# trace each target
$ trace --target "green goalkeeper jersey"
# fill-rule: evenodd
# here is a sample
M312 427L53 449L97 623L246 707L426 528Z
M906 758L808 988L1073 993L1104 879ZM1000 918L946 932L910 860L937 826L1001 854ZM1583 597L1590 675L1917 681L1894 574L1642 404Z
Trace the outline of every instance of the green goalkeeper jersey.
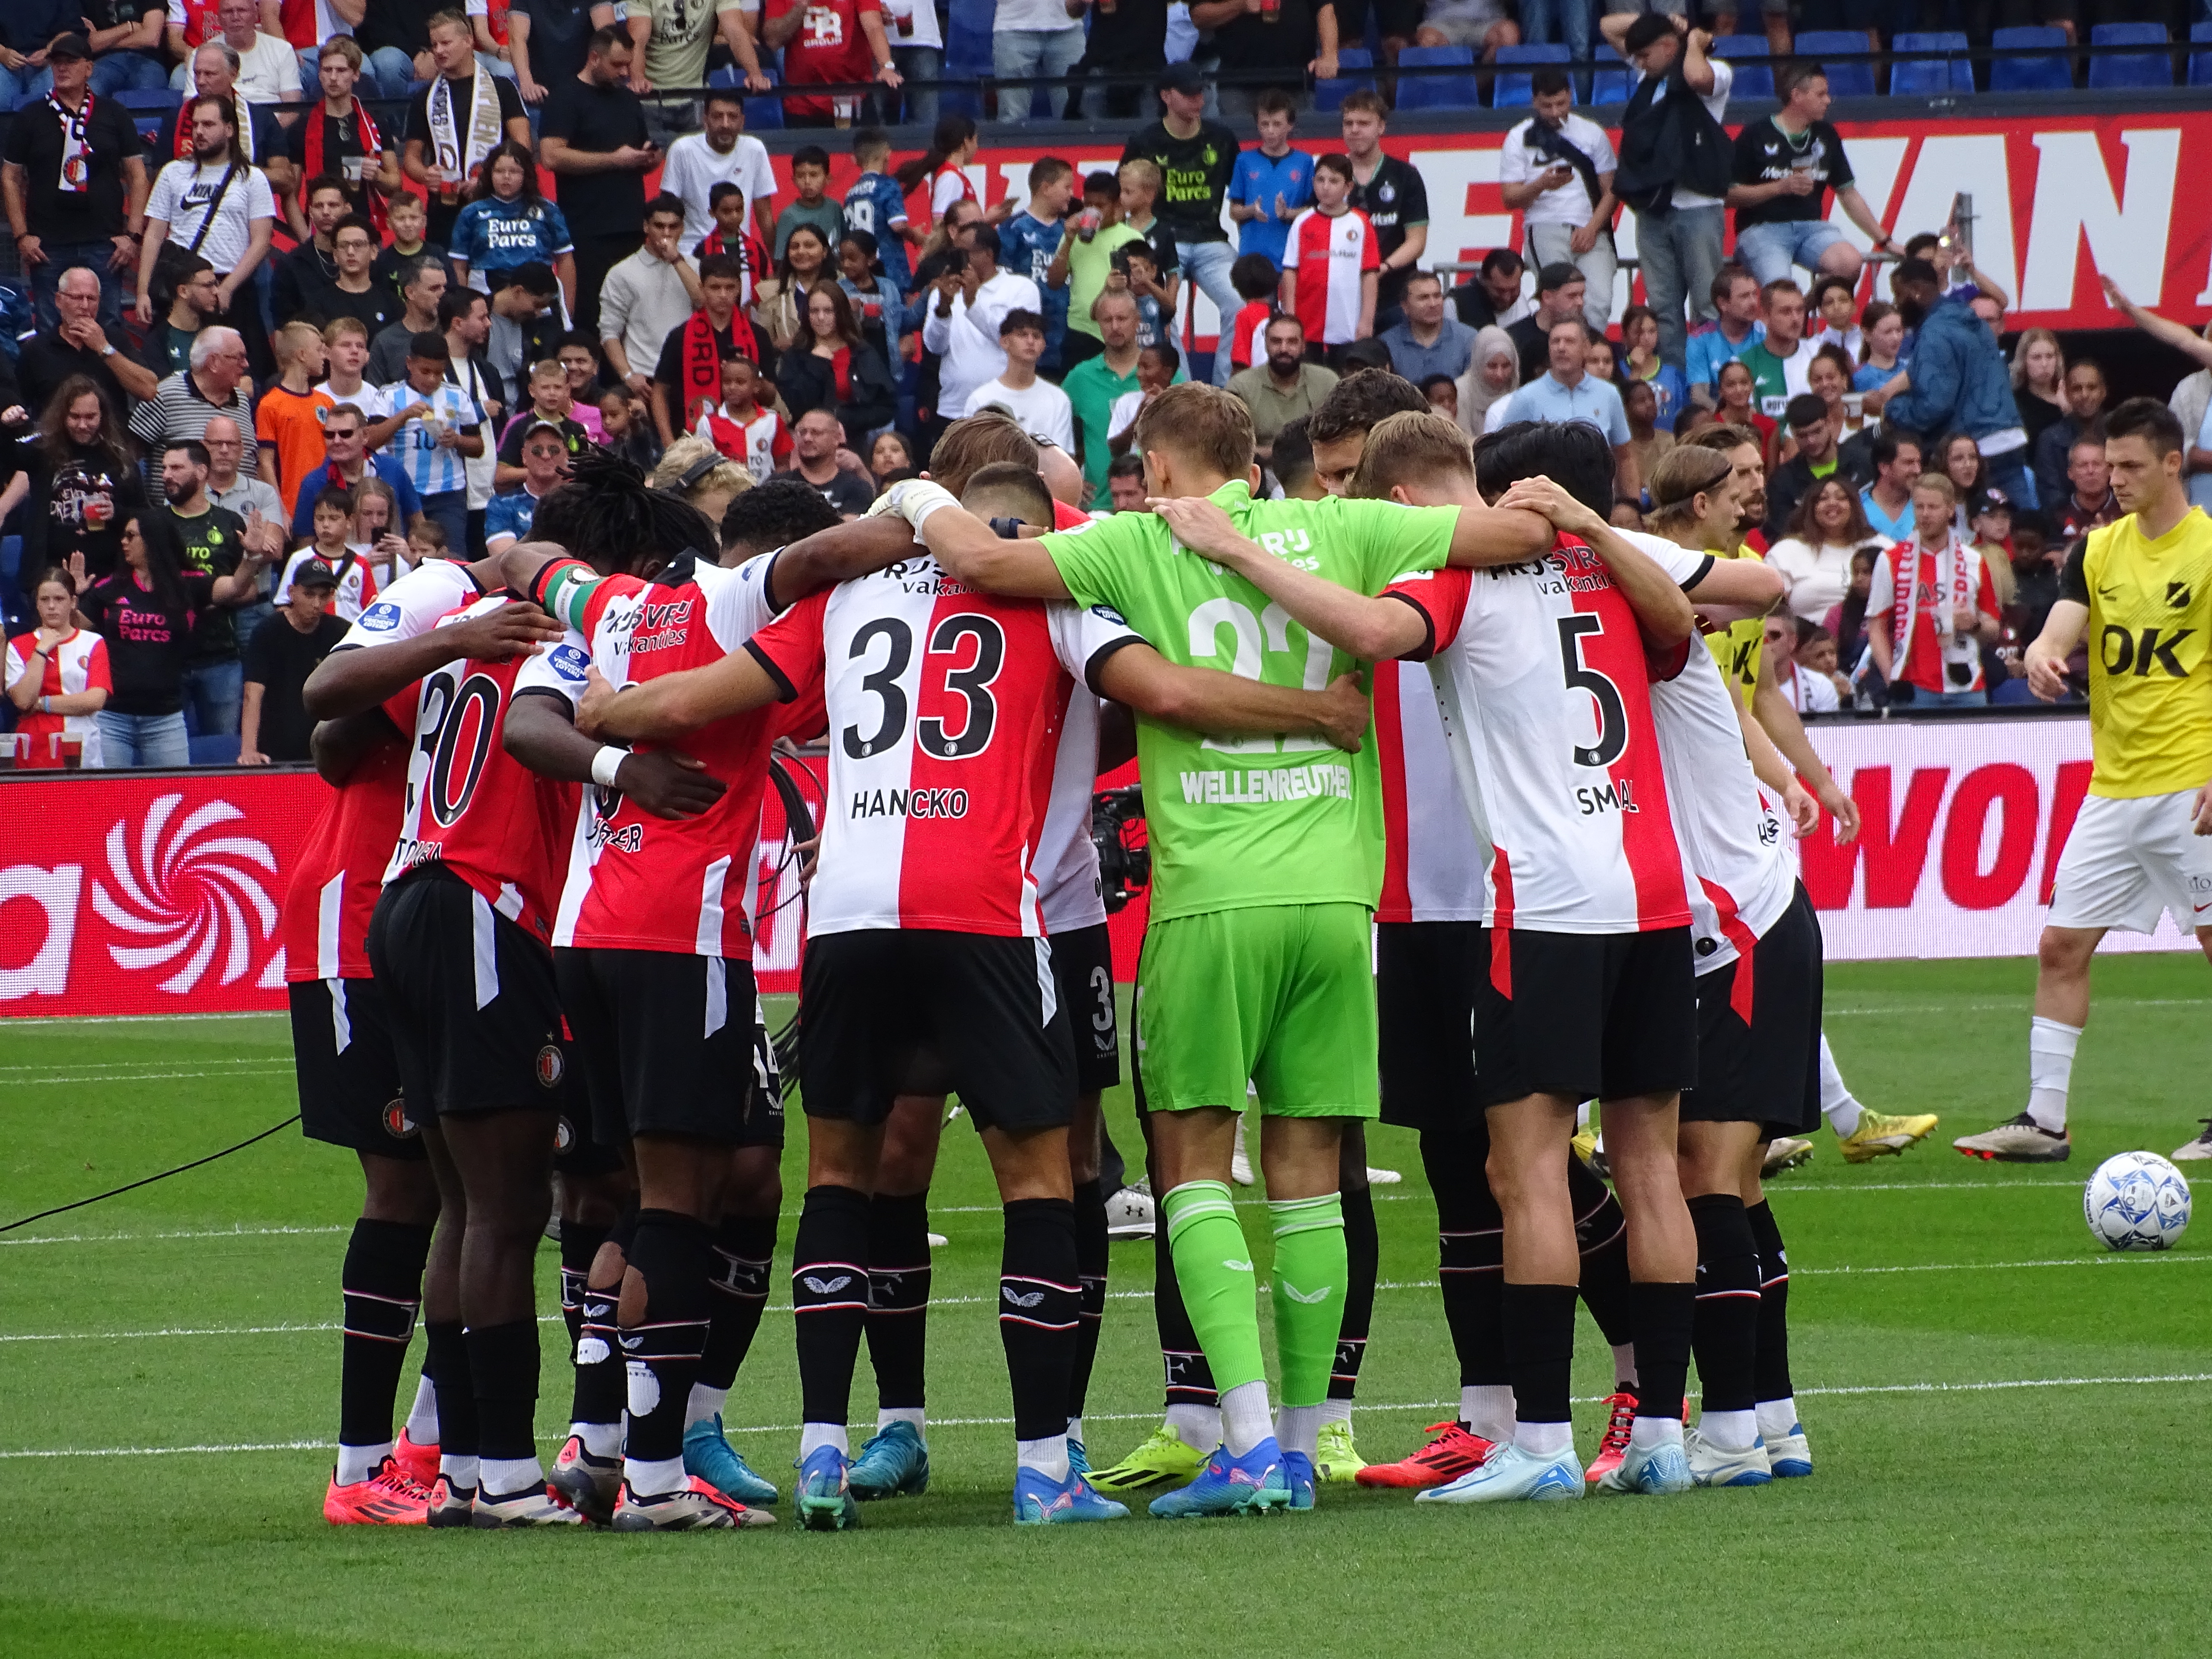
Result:
M1378 896L1385 852L1379 775L1372 736L1353 757L1315 737L1208 737L1138 716L1139 757L1152 854L1152 917L1161 920L1246 907L1350 901L1372 908ZM1307 632L1245 579L1178 545L1163 519L1146 514L1121 514L1042 538L1074 599L1116 611L1170 661L1318 691L1355 661ZM1249 538L1300 568L1373 596L1403 574L1440 568L1448 556L1459 510L1360 500L1254 501L1245 483L1232 480L1212 495Z

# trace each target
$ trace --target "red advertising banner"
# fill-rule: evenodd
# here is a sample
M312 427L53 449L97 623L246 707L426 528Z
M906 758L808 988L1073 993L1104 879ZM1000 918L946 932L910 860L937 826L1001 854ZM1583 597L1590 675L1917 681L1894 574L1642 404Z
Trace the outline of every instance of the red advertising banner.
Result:
M312 771L247 769L145 775L99 771L11 777L0 784L0 813L9 851L0 854L0 1016L150 1015L283 1010L287 1000L278 917L298 855L328 800L330 790ZM803 924L795 866L787 856L781 807L772 790L764 806L762 843L750 891L761 926L755 964L763 990L795 991ZM804 793L818 804L819 788L801 779Z
M2045 115L1839 123L1860 192L1884 227L1899 236L1943 228L1956 192L1973 197L1975 260L2011 295L2008 326L2094 329L2124 325L2104 303L2097 278L2108 275L2136 301L2200 324L2212 314L2212 216L2185 181L2212 178L2212 111L2070 115L2061 110ZM1386 134L1383 148L1415 163L1426 185L1431 215L1425 263L1475 261L1492 247L1519 245L1520 216L1504 208L1497 179L1504 130L1445 134ZM987 203L1025 201L1028 167L1046 154L1064 157L1084 173L1118 163L1120 142L1049 133L1040 142L1000 142L1005 128L986 127L986 146L965 171ZM1332 116L1307 112L1294 142L1316 154L1340 147ZM1208 340L1218 326L1213 307L1200 296L1194 328ZM1634 216L1623 212L1618 240L1623 258L1634 254ZM1830 220L1863 253L1867 240L1838 208ZM831 193L840 196L854 174L849 160L836 157ZM1630 278L1624 273L1614 297L1614 315L1630 301ZM788 157L776 156L781 187L788 194ZM1619 106L1583 112L1616 123ZM1861 298L1872 297L1878 276L1868 275Z

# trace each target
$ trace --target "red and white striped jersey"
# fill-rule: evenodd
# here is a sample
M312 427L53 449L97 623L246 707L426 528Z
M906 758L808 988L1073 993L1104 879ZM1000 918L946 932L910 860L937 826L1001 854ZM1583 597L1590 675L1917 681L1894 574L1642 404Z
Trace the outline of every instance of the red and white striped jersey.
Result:
M1090 835L1092 801L1097 781L1100 704L1096 696L1080 689L1071 699L1057 739L1048 800L1034 862L1040 892L1039 912L1047 936L1064 934L1103 923L1107 918L1100 891L1098 854Z
M1599 557L1577 539L1562 535L1543 559L1472 572L1453 568L1405 579L1388 589L1429 617L1442 716L1460 786L1477 835L1489 843L1484 921L1493 927L1593 935L1687 926L1688 902L1651 711L1645 652L1635 615Z
M273 603L278 605L288 604L294 579L300 569L310 562L319 561L331 564L338 581L329 604L330 614L349 623L356 622L373 605L380 590L375 573L362 550L350 547L345 554L335 561L328 560L311 544L289 556L274 592Z
M574 822L568 869L552 933L554 945L665 951L750 960L750 924L744 899L758 832L769 747L786 711L772 707L712 722L669 744L637 744L639 751L665 746L698 760L726 789L713 808L694 817L675 821L647 814L618 791L594 787L583 790ZM739 647L775 614L767 590L772 553L728 569L685 556L648 580L618 574L571 586L557 603L570 631L562 644L528 662L516 680L516 695L553 695L574 712L590 665L618 686L716 662Z
M1382 783L1386 843L1384 874L1375 919L1380 923L1480 922L1486 911L1483 873L1490 852L1475 832L1459 793L1435 684L1419 665L1388 660L1374 665L1374 735Z
M1068 707L1096 664L1138 636L1113 612L971 592L928 560L907 562L811 596L757 635L746 647L792 696L821 682L830 723L830 773L819 863L810 896L810 934L880 928L933 929L1006 936L1040 934L1036 860Z
M1763 936L1789 908L1797 877L1782 817L1752 772L1732 695L1703 638L1692 635L1670 673L1650 684L1652 714L1666 778L1668 805L1684 858L1697 974L1703 975L1735 961L1741 946ZM1712 562L1711 555L1686 550L1661 536L1627 531L1617 532L1649 555L1679 583L1693 586Z
M387 884L426 863L440 862L474 889L492 908L549 944L559 879L558 848L575 814L577 787L543 778L507 754L502 740L504 718L522 662L458 659L439 667L386 702L386 712L410 743L398 838L384 875ZM438 627L471 619L512 602L502 593L487 595L441 618Z
M746 422L730 414L726 406L720 410L702 409L694 434L708 440L724 455L746 467L755 483L763 483L788 463L795 445L789 427L774 409L756 407L755 417Z
M74 696L95 688L112 692L113 684L106 645L101 635L77 628L56 644L43 661L38 696ZM19 763L29 768L52 769L64 765L52 740L57 733L82 738L83 766L94 769L102 764L97 713L67 715L40 713L34 708L16 716L15 732L28 738L27 755ZM26 634L7 642L3 687L12 690L28 672L36 642L36 634Z
M296 861L280 922L288 982L370 976L366 935L398 836L404 805L409 751L403 744L380 746L361 762L331 798ZM337 650L402 641L427 632L443 616L479 597L480 591L460 561L428 560L393 583L349 630Z
M1309 342L1340 344L1355 338L1362 306L1362 278L1364 272L1380 270L1379 242L1370 220L1356 208L1333 217L1309 207L1292 222L1287 237L1283 269L1297 273L1295 307Z

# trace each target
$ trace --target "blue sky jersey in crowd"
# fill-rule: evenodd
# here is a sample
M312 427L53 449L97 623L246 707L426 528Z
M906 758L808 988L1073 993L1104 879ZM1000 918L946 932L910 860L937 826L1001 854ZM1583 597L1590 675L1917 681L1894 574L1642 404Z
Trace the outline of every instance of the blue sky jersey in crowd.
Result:
M998 228L1001 245L1000 268L1031 279L1037 284L1044 307L1048 346L1040 366L1049 369L1058 364L1060 346L1065 335L1070 291L1065 282L1058 289L1047 285L1046 275L1066 234L1060 223L1042 222L1024 210L1010 217Z
M1233 171L1228 192L1230 202L1261 207L1268 216L1243 222L1237 230L1239 254L1262 253L1280 270L1285 250L1290 222L1274 217L1274 203L1279 193L1292 214L1312 204L1313 155L1294 148L1280 159L1268 158L1257 147L1241 152Z
M556 256L574 252L567 222L558 206L551 201L502 200L488 198L464 207L456 220L449 249L450 257L467 263L471 285L488 292L489 274L532 262L551 264Z
M539 498L531 494L526 486L493 495L485 509L484 535L488 550L496 552L502 540L527 538L534 519L534 510Z
M1698 329L1690 335L1686 344L1686 378L1690 386L1716 386L1719 370L1728 362L1765 339L1765 324L1754 321L1748 334L1739 343L1730 343L1717 324Z
M376 415L386 419L419 401L430 405L430 416L416 415L398 428L386 444L386 453L398 461L417 493L425 497L466 489L465 458L455 448L438 446L432 421L448 428L483 427L486 418L474 398L453 384L442 382L429 393L417 392L408 380L402 380L385 390Z
M849 187L843 199L844 222L848 230L865 230L875 238L885 277L902 294L911 284L911 262L908 245L900 233L908 222L904 196L893 179L880 172L865 173Z

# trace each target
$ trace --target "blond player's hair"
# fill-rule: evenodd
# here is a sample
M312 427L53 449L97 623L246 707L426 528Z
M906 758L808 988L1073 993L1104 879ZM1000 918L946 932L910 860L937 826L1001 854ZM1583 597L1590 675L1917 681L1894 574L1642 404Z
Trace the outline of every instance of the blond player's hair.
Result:
M1475 476L1473 442L1452 419L1428 410L1406 410L1390 415L1370 429L1346 493L1354 497L1386 500L1394 488L1438 478L1472 481Z

